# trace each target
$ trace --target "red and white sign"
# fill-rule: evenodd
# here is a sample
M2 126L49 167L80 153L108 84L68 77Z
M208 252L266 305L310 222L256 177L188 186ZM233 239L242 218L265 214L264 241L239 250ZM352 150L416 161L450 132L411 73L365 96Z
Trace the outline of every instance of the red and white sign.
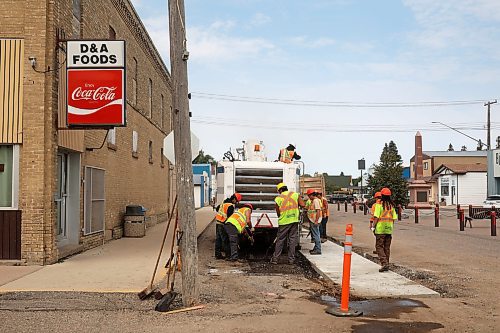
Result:
M78 125L87 126L123 126L125 122L124 77L124 69L68 69L68 91L67 101L68 99L67 121L69 126L74 126Z

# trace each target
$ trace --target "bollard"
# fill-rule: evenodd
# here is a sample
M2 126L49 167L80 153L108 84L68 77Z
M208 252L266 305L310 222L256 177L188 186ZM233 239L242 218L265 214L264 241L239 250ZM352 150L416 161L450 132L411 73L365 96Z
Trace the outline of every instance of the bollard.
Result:
M402 219L402 207L400 203L398 206L398 211L397 213L398 217L398 221L401 221Z
M340 202L337 202L338 210L339 212L340 210Z
M492 207L491 216L491 236L496 236L496 210L494 206Z
M353 228L352 224L346 225L346 229L344 247L343 269L342 278L342 284L341 301L340 310L333 307L326 309L326 312L333 315L343 317L350 317L359 316L363 314L362 312L354 310L349 310L349 303L350 281L351 262L352 250L352 242Z
M345 202L345 211L347 214L348 210L348 204L346 200Z
M460 204L457 204L457 218L460 218Z
M364 215L367 215L368 207L366 203L364 205L363 212L364 210Z
M434 211L435 215L435 227L439 227L439 221L440 223L439 218L440 220L439 211L439 204L436 204L435 207Z
M353 213L356 213L357 209L357 204L355 201L352 206L353 206Z
M415 207L415 224L418 224L419 222L419 212L418 207Z
M459 223L460 231L464 231L465 230L464 225L464 210L462 209L460 209L459 214Z

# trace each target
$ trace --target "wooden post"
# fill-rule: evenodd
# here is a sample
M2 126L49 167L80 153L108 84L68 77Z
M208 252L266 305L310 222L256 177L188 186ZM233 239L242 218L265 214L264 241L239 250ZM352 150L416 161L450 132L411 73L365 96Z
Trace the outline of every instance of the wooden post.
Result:
M199 292L197 283L198 267L198 257L196 224L194 202L192 165L191 138L188 93L187 62L189 54L186 48L186 28L184 6L184 0L169 0L170 57L171 61L171 73L173 89L173 118L176 177L177 193L179 198L178 205L179 220L182 233L182 237L180 245L183 259L182 272L182 297L184 306L191 307L199 302Z

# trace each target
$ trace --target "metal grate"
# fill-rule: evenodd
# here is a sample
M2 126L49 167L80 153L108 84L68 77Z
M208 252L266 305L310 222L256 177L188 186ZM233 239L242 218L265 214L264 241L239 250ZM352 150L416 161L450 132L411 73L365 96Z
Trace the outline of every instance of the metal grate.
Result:
M274 200L277 196L276 187L277 184L283 181L283 169L263 169L253 168L244 169L242 168L235 171L235 190L242 195L243 198L242 203L251 203L254 207L255 210L274 210L275 204Z

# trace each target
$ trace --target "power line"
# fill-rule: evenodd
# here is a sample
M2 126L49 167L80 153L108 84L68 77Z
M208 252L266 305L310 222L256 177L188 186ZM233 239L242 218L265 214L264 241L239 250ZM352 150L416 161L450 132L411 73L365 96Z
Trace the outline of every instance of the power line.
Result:
M315 107L357 108L398 108L421 107L447 107L454 106L483 104L486 100L468 100L446 101L416 102L363 102L341 101L330 101L308 100L285 99L257 97L242 96L219 94L199 92L191 92L192 97L197 98L235 102L252 103L264 104L283 105L310 106Z

